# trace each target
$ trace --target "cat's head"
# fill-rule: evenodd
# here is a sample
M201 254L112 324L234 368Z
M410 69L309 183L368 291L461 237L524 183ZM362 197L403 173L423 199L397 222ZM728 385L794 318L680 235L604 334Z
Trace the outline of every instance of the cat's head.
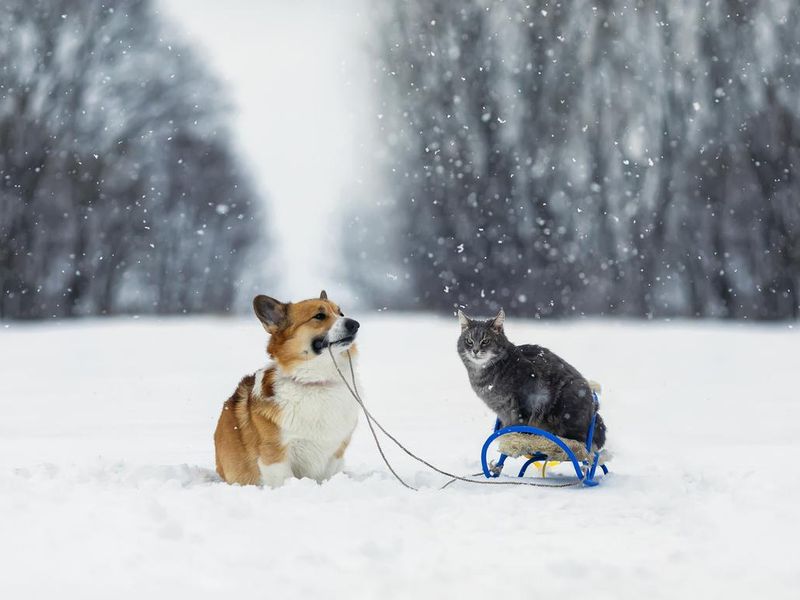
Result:
M508 342L503 330L505 314L502 308L494 318L485 321L467 317L462 311L458 310L458 316L461 327L461 334L458 341L458 352L465 364L478 368L484 367L494 359L501 356L505 353Z

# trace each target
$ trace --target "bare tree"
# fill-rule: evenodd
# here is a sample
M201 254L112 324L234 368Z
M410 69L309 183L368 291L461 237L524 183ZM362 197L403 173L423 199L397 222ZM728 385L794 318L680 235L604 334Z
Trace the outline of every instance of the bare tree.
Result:
M229 311L244 268L258 264L249 255L263 238L261 218L247 180L237 167L224 121L225 108L216 83L183 43L172 38L156 17L150 0L120 0L100 4L63 0L45 1L9 0L0 9L3 32L0 42L0 238L0 318L28 318L131 312Z
M732 318L796 318L800 312L800 180L795 176L800 150L800 14L789 0L642 2L572 0L498 3L480 0L458 3L409 0L383 9L378 84L383 100L382 147L375 153L387 178L382 202L360 218L361 244L352 243L368 273L372 239L391 239L399 277L395 286L364 284L376 304L448 310L461 305L486 313L501 305L518 314L541 316L593 314L714 316Z

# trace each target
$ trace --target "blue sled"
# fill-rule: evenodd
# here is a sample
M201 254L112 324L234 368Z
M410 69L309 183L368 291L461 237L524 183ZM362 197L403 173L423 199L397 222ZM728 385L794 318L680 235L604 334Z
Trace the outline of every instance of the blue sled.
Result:
M599 482L594 478L598 465L605 475L609 472L605 464L600 463L600 451L591 452L591 448L596 418L596 413L592 420L589 427L586 444L587 451L593 458L590 465L587 461L581 462L567 445L558 437L547 431L533 427L521 425L517 425L501 428L500 419L496 421L493 433L486 440L483 445L481 455L481 464L484 475L488 478L495 478L499 476L507 456L501 453L499 459L491 469L487 460L487 453L493 441L502 436L511 433L525 433L545 437L561 448L572 464L577 477L585 486L590 487L596 486ZM517 477L523 477L530 464L537 461L548 461L548 455L537 451L522 465ZM596 393L594 402L598 403Z

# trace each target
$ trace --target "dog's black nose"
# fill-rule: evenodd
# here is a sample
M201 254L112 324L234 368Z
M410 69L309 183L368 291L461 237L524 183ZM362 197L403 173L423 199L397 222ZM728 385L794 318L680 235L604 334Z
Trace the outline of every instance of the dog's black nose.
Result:
M352 335L358 330L360 326L359 322L349 318L346 318L344 324L345 329L348 334Z

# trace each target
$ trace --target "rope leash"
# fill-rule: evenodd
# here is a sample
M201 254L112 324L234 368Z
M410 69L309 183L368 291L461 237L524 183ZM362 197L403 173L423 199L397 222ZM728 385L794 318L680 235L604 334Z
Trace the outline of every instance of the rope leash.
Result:
M385 454L375 430L375 426L406 454L418 462L438 473L451 478L452 479L439 488L441 491L456 481L463 481L468 483L486 485L519 485L535 487L556 488L570 487L580 485L582 481L564 483L560 484L548 484L526 481L512 481L478 480L467 478L483 475L483 472L465 477L453 474L439 468L413 453L382 426L372 415L365 405L358 392L350 353L346 350L352 382L352 388L336 361L330 346L328 346L329 354L338 374L350 393L361 408L365 416L376 446L383 461L395 478L406 488L415 491L420 490L402 479L392 466Z

